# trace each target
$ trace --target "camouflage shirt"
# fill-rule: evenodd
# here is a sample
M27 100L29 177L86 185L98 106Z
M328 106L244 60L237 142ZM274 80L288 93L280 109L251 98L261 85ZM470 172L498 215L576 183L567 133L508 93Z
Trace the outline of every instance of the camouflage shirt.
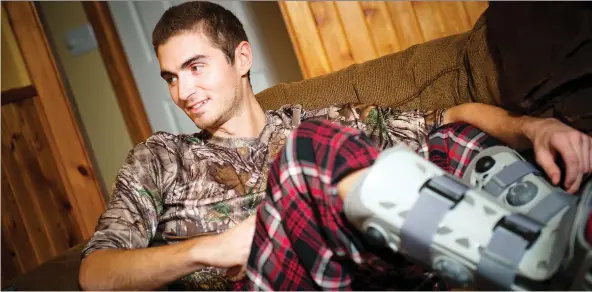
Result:
M381 149L403 142L417 151L430 130L440 124L443 111L425 112L421 111L403 112L398 110L358 104L347 104L316 110L306 110L297 105L288 105L274 111L266 111L266 125L258 138L240 139L213 137L204 131L190 135L175 135L159 131L132 149L117 176L113 186L111 199L106 210L100 217L95 233L83 251L83 257L101 248L132 249L173 243L196 236L223 232L239 223L255 212L258 205L264 197L269 166L281 150L288 136L305 119L326 119L361 130L371 137ZM211 267L196 271L168 287L177 290L226 290L228 282L223 270Z

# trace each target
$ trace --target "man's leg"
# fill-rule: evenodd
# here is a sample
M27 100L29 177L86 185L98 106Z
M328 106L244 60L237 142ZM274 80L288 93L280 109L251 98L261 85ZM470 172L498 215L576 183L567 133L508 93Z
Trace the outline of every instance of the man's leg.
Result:
M435 282L427 278L423 271L389 250L370 246L362 235L348 223L342 211L342 194L338 194L337 186L343 178L357 171L371 166L379 152L373 145L372 141L355 129L342 127L326 121L309 121L302 124L288 140L284 149L272 166L268 180L267 198L260 205L257 216L257 225L247 269L247 277L244 289L300 290L337 289L362 289L369 290L396 289L405 290L438 288ZM430 135L430 146L424 148L434 162L449 172L457 174L479 150L499 143L469 125L456 124L442 127Z

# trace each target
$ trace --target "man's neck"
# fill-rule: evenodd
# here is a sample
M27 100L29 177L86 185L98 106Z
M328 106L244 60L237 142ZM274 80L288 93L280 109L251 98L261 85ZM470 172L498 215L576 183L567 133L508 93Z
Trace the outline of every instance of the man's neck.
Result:
M254 95L250 92L248 97L244 99L243 103L233 117L221 126L215 130L209 132L214 136L225 138L257 138L260 134L265 126L266 120L265 113L256 99Z

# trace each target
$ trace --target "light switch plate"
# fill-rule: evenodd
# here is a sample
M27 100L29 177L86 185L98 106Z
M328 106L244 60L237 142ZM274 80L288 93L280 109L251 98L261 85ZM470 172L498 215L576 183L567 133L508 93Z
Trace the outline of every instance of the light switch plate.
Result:
M69 30L66 34L66 43L69 51L71 55L77 56L92 50L98 47L94 32L90 24L84 24L76 28Z

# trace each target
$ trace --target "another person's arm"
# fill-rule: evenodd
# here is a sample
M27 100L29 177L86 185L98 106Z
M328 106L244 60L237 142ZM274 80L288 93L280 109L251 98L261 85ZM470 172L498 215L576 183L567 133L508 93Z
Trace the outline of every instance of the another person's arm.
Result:
M168 153L159 151L158 147L141 144L134 149L117 176L112 196L107 209L101 216L95 233L84 250L79 275L79 282L82 290L151 290L158 289L205 266L232 267L246 262L252 239L250 229L254 228L253 219L248 220L237 227L219 235L200 237L175 244L156 247L148 247L155 233L162 210L161 184L165 179L161 176L170 175L171 170L165 171L159 168L165 159L159 159L160 154L169 159ZM235 236L243 240L232 240Z
M478 103L466 103L447 109L443 115L443 124L458 122L464 122L472 125L480 129L486 133L499 139L509 146L519 151L531 148L533 143L526 133L531 122L543 119L514 114L499 107Z
M478 128L490 135L499 139L511 147L520 150L533 148L536 156L536 161L545 171L554 184L560 183L561 175L560 170L555 161L555 157L558 152L566 165L565 182L564 187L571 193L575 192L579 187L584 174L592 171L592 138L587 135L568 126L553 118L540 118L516 115L496 106L477 103L468 103L453 107L445 111L443 117L444 123L465 122Z
M554 119L547 119L515 115L501 108L495 106L477 103L467 103L444 110L426 111L419 110L405 111L392 108L363 104L351 104L337 105L323 109L308 112L304 118L322 117L346 126L358 128L374 140L379 148L384 149L402 142L417 151L431 130L444 124L456 122L463 122L473 125L488 134L497 138L509 146L519 150L534 148L537 162L545 171L555 185L559 183L561 175L560 171L554 160L556 153L560 153L566 165L565 188L572 193L578 189L584 173L592 172L592 138Z

